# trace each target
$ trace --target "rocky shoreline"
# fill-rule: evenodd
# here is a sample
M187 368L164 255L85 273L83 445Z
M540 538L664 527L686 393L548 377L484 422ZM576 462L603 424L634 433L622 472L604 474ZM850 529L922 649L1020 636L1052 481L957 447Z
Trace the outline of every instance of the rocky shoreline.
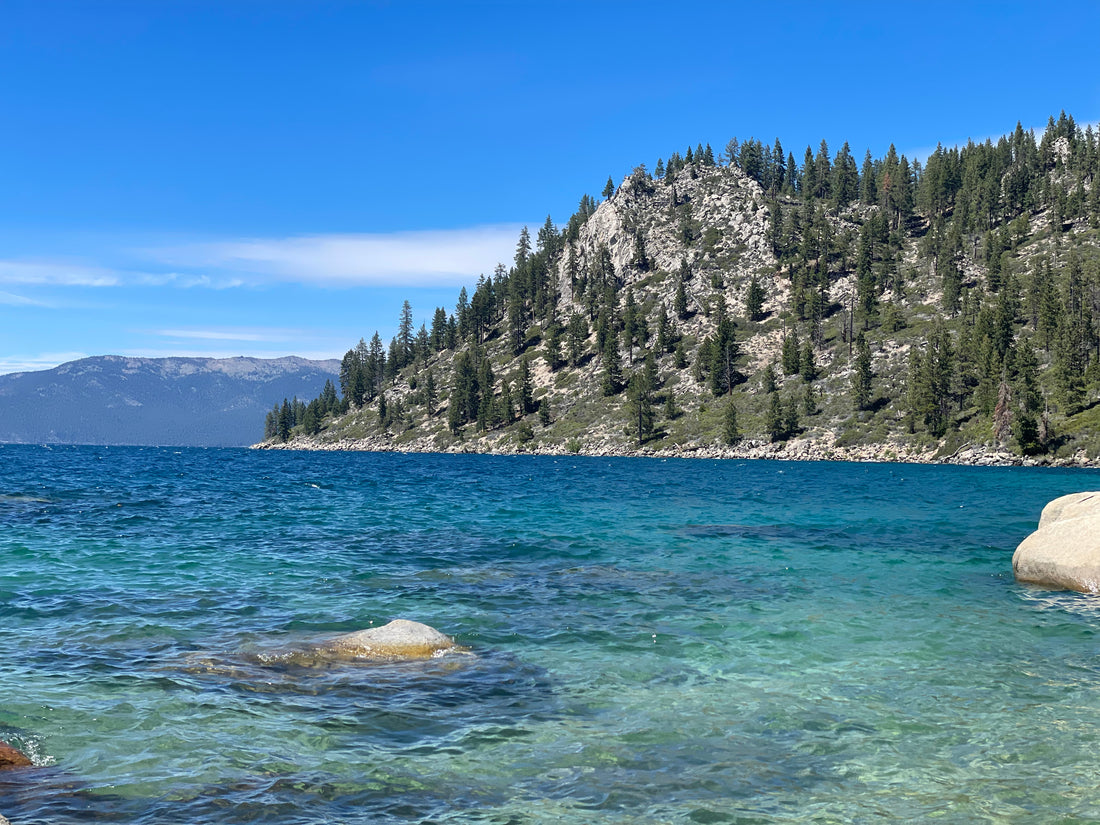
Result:
M1100 468L1100 460L1089 458L1083 450L1072 456L1059 458L1047 456L1030 457L1020 456L1003 449L982 445L965 445L946 455L942 445L923 448L898 443L846 446L837 446L831 432L822 436L802 438L776 443L747 439L735 446L708 445L704 444L668 447L648 446L633 448L611 443L581 444L574 450L560 444L536 444L518 445L511 441L487 437L441 445L433 438L417 438L401 441L391 437L376 436L358 439L346 438L328 441L298 436L286 442L268 441L253 445L252 449L312 451L564 456L690 458L714 459L899 463L975 466L1018 466L1084 468Z

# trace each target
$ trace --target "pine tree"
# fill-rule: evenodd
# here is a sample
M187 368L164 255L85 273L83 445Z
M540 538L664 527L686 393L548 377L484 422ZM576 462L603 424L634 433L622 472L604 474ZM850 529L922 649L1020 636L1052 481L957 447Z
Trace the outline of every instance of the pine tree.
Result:
M467 352L461 352L455 357L454 366L453 390L451 400L452 412L461 424L476 418L480 404L480 395L476 372L471 354Z
M280 408L277 429L277 434L280 441L284 442L288 441L292 430L295 424L293 417L292 409L287 399L285 397Z
M742 435L739 428L738 421L738 415L736 405L731 396L726 405L723 414L723 420L722 431L724 443L729 446L734 446L742 441Z
M742 378L736 367L736 363L740 357L740 347L735 338L736 328L735 324L726 314L724 298L719 297L715 333L709 340L710 363L709 368L712 393L716 396L732 392L733 388Z
M636 434L638 446L642 445L653 432L655 418L652 403L651 388L646 380L644 372L637 372L631 377L628 387L626 408L631 427Z
M686 369L689 363L683 340L682 339L677 341L674 350L673 358L676 369L681 370Z
M278 435L279 407L277 403L272 410L267 413L265 421L264 440L272 440Z
M751 321L759 321L763 319L764 315L763 309L765 297L765 291L755 273L751 278L748 287L746 297L746 313Z
M605 340L601 355L603 360L603 368L601 380L601 391L604 396L613 396L622 391L622 370L617 336L613 334L607 334Z
M656 358L652 350L647 350L643 360L643 372L647 384L651 391L655 391L660 387L661 383L659 376Z
M664 418L669 421L673 421L681 415L681 411L678 407L675 400L675 392L670 388L665 391Z
M494 416L494 425L499 423L510 424L516 417L516 411L511 383L505 381L502 387L502 391L497 406L497 410Z
M774 364L770 362L764 366L762 373L762 390L766 393L775 393L777 390L777 379Z
M634 364L633 350L638 334L638 310L632 290L628 289L626 295L622 316L623 328L622 332L623 342L627 350L627 359L629 364Z
M453 436L457 436L461 434L461 429L464 422L464 415L462 410L463 402L459 389L456 387L452 392L450 397L448 411L448 427Z
M857 334L856 341L856 356L852 380L852 393L853 401L857 410L866 410L870 404L872 385L871 351L862 331Z
M480 401L477 411L477 423L479 431L485 431L493 425L494 411L494 385L495 379L489 358L484 356L480 362L477 379L480 395Z
M1044 446L1040 437L1040 414L1043 407L1043 401L1038 376L1038 367L1035 353L1028 339L1023 339L1016 348L1015 366L1014 395L1016 407L1012 423L1013 433L1021 453L1025 455L1034 455L1043 451Z
M518 392L519 396L518 400L520 416L524 416L535 410L529 360L525 357L520 360L520 374Z
M801 354L799 372L803 380L808 383L814 381L818 376L818 372L814 354L812 339L808 338L804 341Z
M673 303L673 310L681 320L689 318L687 295L682 273L677 279ZM685 267L681 266L681 274Z
M813 384L805 382L803 392L803 411L808 416L816 415L819 411L817 404L817 394L815 393Z
M862 204L869 205L877 202L877 190L875 169L869 148L866 152L860 175L860 200Z
M781 363L784 372L788 377L799 373L801 365L801 345L797 334L797 330L792 330L784 335L781 348Z
M524 226L521 231L514 258L515 267L519 269L525 266L531 251L531 245L530 234L527 226Z
M560 324L554 323L549 328L545 337L544 350L544 357L549 368L554 372L562 366L562 329Z
M765 429L772 443L782 440L786 437L786 431L784 413L781 400L778 392L771 392L769 400L769 406L765 418Z
M577 366L584 354L586 343L590 333L588 323L583 315L575 313L570 316L568 327L568 338L567 343L568 347L569 361L573 368Z
M413 319L411 305L407 299L403 303L398 326L397 344L394 350L395 370L399 370L413 361Z
M797 400L792 393L787 399L783 412L783 417L784 437L789 438L797 434L800 430L800 424Z

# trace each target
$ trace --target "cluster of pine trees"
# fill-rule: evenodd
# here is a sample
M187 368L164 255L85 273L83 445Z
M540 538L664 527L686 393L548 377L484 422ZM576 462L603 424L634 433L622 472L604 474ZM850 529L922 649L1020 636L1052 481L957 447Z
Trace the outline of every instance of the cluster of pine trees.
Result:
M1100 263L1095 249L1100 220L1100 136L1063 113L1039 138L1020 127L1002 139L935 151L922 163L890 150L857 164L847 143L833 155L823 140L815 154L808 146L800 163L779 143L733 139L719 156L702 144L657 161L652 175L641 165L624 182L637 202L654 204L649 211L625 215L633 256L618 266L606 243L582 250L582 230L600 204L586 194L561 232L548 217L533 239L524 228L511 265L479 279L471 296L464 287L453 310L436 308L430 328L415 330L409 302L403 305L396 334L386 348L377 332L343 358L338 398L333 387L309 404L287 403L269 413L266 436L285 440L297 428L310 435L348 411L376 407L381 428L402 431L435 418L445 403L447 432L459 438L471 423L480 433L521 423L520 440L533 438L531 415L547 427L552 413L533 383L533 359L541 357L550 376L598 363L600 397L621 400L624 430L639 444L663 434L662 426L683 416L684 375L714 398L723 398L719 438L731 445L742 439L738 403L758 409L759 432L773 441L789 438L823 413L822 399L836 396L839 381L858 420L890 409L907 433L937 437L988 420L993 438L1031 455L1057 446L1053 419L1075 415L1087 406L1090 386L1100 385ZM732 166L757 183L767 209L766 235L775 271L723 269L708 262L725 229L698 220L687 183L727 172ZM770 324L782 324L782 351L756 375L743 374L742 341ZM683 252L678 265L665 272L654 261L650 232L656 220L668 221ZM902 386L879 382L883 351L890 341L905 342L909 352ZM778 313L765 312L770 283L786 282L789 300ZM400 379L408 391L386 395ZM617 197L611 179L602 197Z
M265 440L277 439L284 442L288 440L292 432L299 428L305 435L317 435L327 417L345 414L349 408L346 399L339 398L331 380L327 380L319 396L307 403L295 398L289 401L284 398L281 404L277 404L266 414L264 433Z

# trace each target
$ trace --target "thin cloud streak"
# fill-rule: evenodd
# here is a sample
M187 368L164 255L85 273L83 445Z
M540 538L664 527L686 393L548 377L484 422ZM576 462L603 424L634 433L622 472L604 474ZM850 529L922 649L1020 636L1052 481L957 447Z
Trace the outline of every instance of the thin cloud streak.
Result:
M45 307L49 304L23 296L7 292L0 291L0 304L11 306L28 306Z
M262 286L276 283L318 287L444 287L471 286L481 274L491 274L498 263L511 261L521 228L520 223L456 229L367 234L324 234L269 238L238 238L185 241L174 245L134 247L120 239L102 238L77 261L47 258L30 250L28 256L0 258L0 284L49 287L131 287L223 290ZM17 296L0 292L0 303L15 303Z
M250 330L210 329L165 329L152 332L159 337L195 340L224 341L261 342L277 343L298 340L303 335L300 331L285 329L254 329Z
M120 286L124 282L120 273L102 267L60 262L42 261L0 260L0 283L32 285L50 285L96 287Z
M246 273L262 281L274 281L326 286L453 286L469 284L481 274L491 273L497 264L511 259L521 226L517 224L476 227L467 229L406 232L387 234L338 234L269 239L248 239L198 244L150 251L164 262L186 269L206 270L244 278Z
M88 357L86 353L80 352L62 352L60 353L43 353L35 355L29 355L19 354L0 357L0 375L6 375L12 373L36 372L52 369L64 363Z

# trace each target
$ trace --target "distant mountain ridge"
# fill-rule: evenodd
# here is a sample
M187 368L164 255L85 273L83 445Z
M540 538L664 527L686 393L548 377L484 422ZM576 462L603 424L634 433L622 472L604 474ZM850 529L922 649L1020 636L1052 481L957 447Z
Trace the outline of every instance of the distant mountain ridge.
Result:
M338 380L340 360L312 360L296 357L269 359L241 357L229 358L137 358L109 355L80 359L48 370L0 375L0 443L28 443L183 446L246 446L262 439L264 414L285 398L310 398L320 393L327 380Z

